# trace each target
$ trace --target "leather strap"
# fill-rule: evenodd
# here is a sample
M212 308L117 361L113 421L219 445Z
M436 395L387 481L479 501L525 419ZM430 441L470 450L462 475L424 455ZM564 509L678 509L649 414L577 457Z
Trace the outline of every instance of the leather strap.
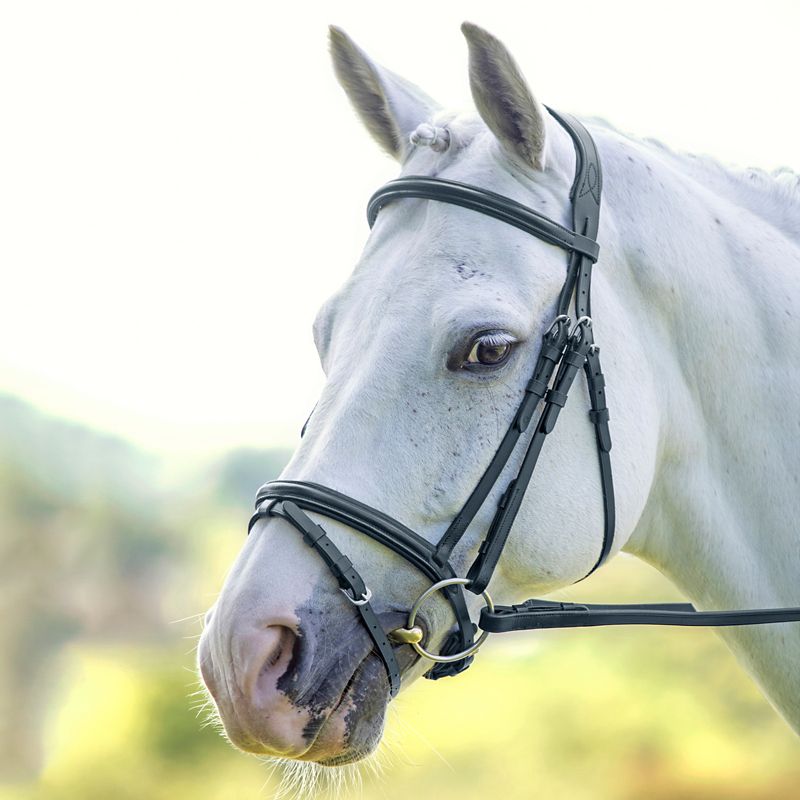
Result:
M591 345L584 366L592 409L588 413L594 426L600 471L604 513L604 529L602 547L597 561L585 577L589 576L605 562L613 545L615 530L615 498L610 456L610 452L612 445L609 428L609 411L606 404L605 381L600 363L599 348L595 345Z
M601 162L593 139L581 122L570 114L547 107L548 112L555 118L572 139L576 155L576 172L570 192L573 214L573 226L575 230L594 240L599 230L599 216L602 188L602 175Z
M566 319L556 321L544 335L542 345L532 377L526 387L523 399L511 424L487 468L465 503L451 523L437 546L434 558L439 565L447 563L454 548L461 539L498 480L516 446L521 434L525 431L540 400L544 397L556 367L560 361L566 344L569 330Z
M392 550L419 570L433 583L456 576L451 564L438 565L433 558L434 548L429 542L398 521L378 510L327 487L310 482L288 481L270 481L259 489L256 499L257 513L251 518L250 527L273 505L281 501L290 500L305 510L315 512L331 518L375 540ZM475 627L470 618L462 586L448 586L441 592L450 604L457 625L447 641L451 642L451 653L468 649L474 642ZM472 659L465 659L459 662L436 664L425 676L433 680L463 671Z
M467 575L471 582L467 588L474 593L480 593L485 590L497 565L531 479L546 437L553 430L561 410L565 404L569 390L584 362L589 348L588 328L582 327L577 335L573 335L562 359L553 387L545 394L545 403L535 432L527 449L517 475L510 483L502 497L490 528Z
M563 603L538 599L531 599L522 604L510 606L496 606L492 612L484 607L480 617L479 628L492 633L499 633L524 630L621 625L720 626L752 625L800 621L800 607L769 609L756 609L700 612L692 604L680 603L616 605Z
M367 212L368 223L372 228L380 210L388 204L399 199L408 198L430 199L470 209L507 223L558 247L584 255L592 261L598 260L599 247L593 238L569 229L528 207L509 198L484 189L460 182L422 176L407 176L387 183L373 194L368 203Z
M549 113L561 124L572 139L576 155L576 173L570 192L574 229L592 238L596 238L599 228L600 203L602 191L602 175L601 162L593 139L580 121L568 114L548 108ZM611 446L608 410L605 391L605 380L600 366L599 349L594 342L594 325L586 332L592 341L584 366L592 408L589 415L595 429L604 511L604 527L603 540L598 560L584 578L590 575L605 562L613 546L615 530L615 498L610 454ZM591 316L591 282L593 262L578 253L571 253L570 272L574 272L575 288L575 309L577 317ZM569 298L566 283L558 302L566 308Z
M316 409L317 404L315 404L305 421L301 429L300 435L301 440L304 436L309 423Z
M558 350L545 338L535 372L512 424L479 482L443 536L436 553L437 563L445 563L500 477L522 433L527 427L536 406L543 396L547 403L538 428L529 445L517 478L511 481L503 495L491 526L468 573L471 580L470 591L478 593L486 588L517 515L546 435L552 430L567 396L566 392L586 356L593 353L592 374L600 368L591 326L584 328L582 353L564 351L564 339ZM574 231L594 239L598 233L602 177L599 157L593 139L583 125L572 116L549 110L570 136L575 147L576 169L570 193ZM593 403L592 420L595 427L603 493L604 531L600 555L589 575L605 560L612 546L615 527L615 509L610 456L610 436L603 378L601 373L590 388ZM580 318L591 315L591 280L593 259L574 247L570 253L566 278L557 305L558 315L566 315L570 299L574 296L576 316ZM547 385L561 357L569 361L569 382L561 386L558 379L549 391ZM451 203L456 187L450 187L447 197L435 197ZM545 374L542 368L546 363L550 370ZM594 404L602 399L602 405L596 409Z
M576 170L570 194L574 230L594 240L599 232L599 219L602 188L602 172L600 159L594 141L581 122L571 115L558 112L548 107L548 111L560 124L572 139L576 157ZM565 313L574 287L575 293L575 305L577 316L591 316L590 288L593 259L586 259L576 250L571 254L568 276L559 298L559 313Z
M386 668L391 696L396 696L401 686L401 672L395 656L393 648L369 602L370 593L366 585L350 560L339 550L320 525L316 524L309 516L292 501L287 500L281 503L271 503L266 509L257 511L251 519L249 530L259 518L272 515L282 517L301 533L306 544L314 549L320 555L359 614Z

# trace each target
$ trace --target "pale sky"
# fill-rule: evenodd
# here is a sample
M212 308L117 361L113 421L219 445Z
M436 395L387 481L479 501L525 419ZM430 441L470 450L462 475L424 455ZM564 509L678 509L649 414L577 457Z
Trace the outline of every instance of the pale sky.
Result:
M799 2L530 2L318 3L216 2L42 2L28 1L0 5L0 271L0 390L18 394L44 409L127 437L164 453L187 455L233 445L292 445L323 383L309 329L317 307L348 275L366 238L365 203L372 191L398 171L361 129L332 75L327 54L327 23L343 26L374 58L418 84L446 107L471 107L460 23L466 18L491 30L512 49L538 99L562 110L603 117L624 130L742 165L799 167L797 91Z

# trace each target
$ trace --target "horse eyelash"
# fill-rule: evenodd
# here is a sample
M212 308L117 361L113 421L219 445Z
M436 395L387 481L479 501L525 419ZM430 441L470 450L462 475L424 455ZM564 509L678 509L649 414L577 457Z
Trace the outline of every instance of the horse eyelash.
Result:
M496 347L506 345L514 345L518 340L510 334L501 332L489 332L484 334L480 334L475 340L486 344L491 347Z

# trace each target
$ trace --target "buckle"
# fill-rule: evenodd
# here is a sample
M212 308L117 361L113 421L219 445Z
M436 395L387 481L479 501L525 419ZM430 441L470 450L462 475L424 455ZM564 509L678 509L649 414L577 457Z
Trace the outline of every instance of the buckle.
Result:
M365 586L365 591L360 599L354 599L352 595L350 594L348 589L340 587L340 591L343 593L350 603L356 606L362 606L369 602L372 597L372 593L369 587Z

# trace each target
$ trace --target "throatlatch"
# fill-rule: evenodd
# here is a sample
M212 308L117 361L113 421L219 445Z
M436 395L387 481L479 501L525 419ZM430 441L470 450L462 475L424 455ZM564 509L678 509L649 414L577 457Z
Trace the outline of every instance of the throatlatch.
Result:
M572 230L511 199L475 186L426 176L408 176L386 183L368 202L367 217L371 228L383 206L404 198L426 199L456 205L500 220L568 252L566 279L556 302L555 317L545 333L532 377L524 388L518 410L482 476L436 546L388 515L324 486L308 482L272 480L259 490L248 533L259 519L277 515L293 526L328 565L346 598L356 608L386 668L391 696L398 694L402 677L392 646L411 646L419 655L437 663L425 676L432 679L458 674L468 667L487 634L515 630L629 624L684 625L745 625L800 621L800 608L697 612L691 604L587 605L533 599L519 605L495 607L486 590L513 527L545 441L554 428L578 372L585 371L590 398L589 418L594 428L603 498L604 528L600 553L587 576L604 563L613 547L615 527L614 491L610 457L611 443L605 385L591 315L591 275L600 252L597 242L602 184L601 164L594 142L585 127L572 116L547 109L572 139L576 155L576 172L570 192L573 226ZM370 604L372 594L352 563L335 545L307 511L331 518L376 540L404 558L434 583L411 607L407 627L386 634ZM541 408L517 473L507 484L466 578L458 576L450 562L451 555L500 479L521 438L526 437L539 404ZM456 622L438 654L425 650L422 629L414 625L422 602L439 589L450 603ZM464 589L483 596L487 603L480 616L481 637L475 641L476 627L469 618ZM574 297L575 325L567 314Z

